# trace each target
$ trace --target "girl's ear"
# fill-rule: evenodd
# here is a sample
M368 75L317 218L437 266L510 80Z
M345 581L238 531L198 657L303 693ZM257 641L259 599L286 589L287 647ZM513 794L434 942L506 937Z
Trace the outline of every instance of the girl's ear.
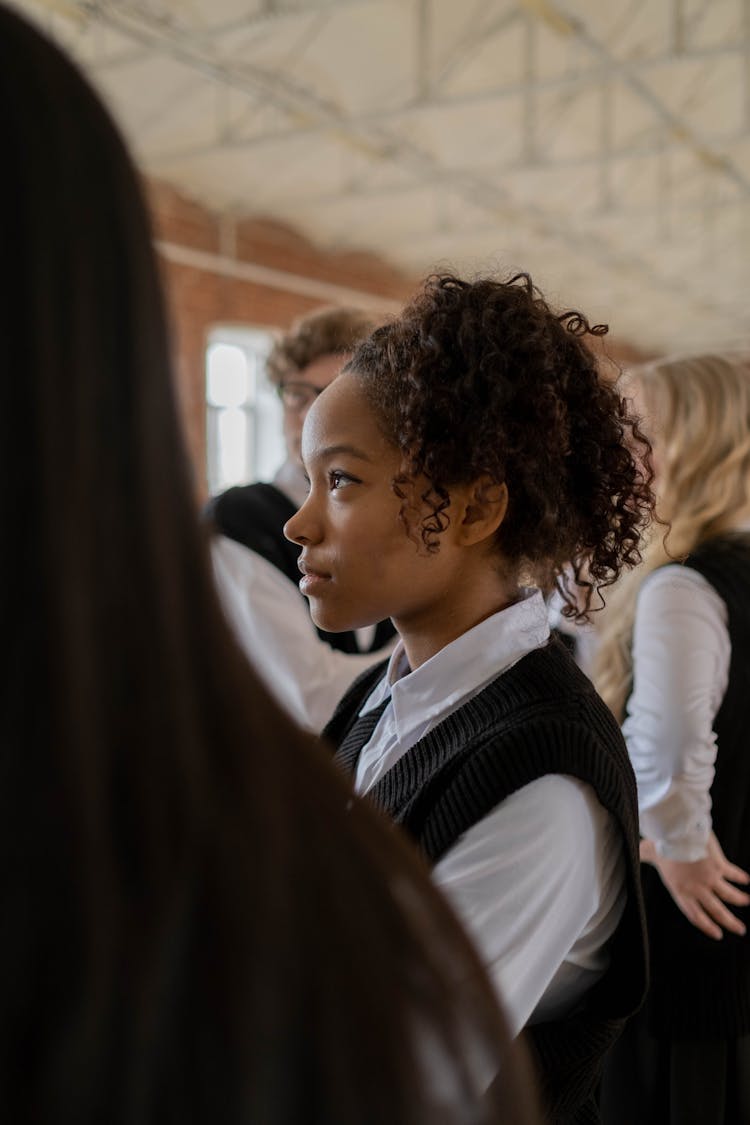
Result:
M484 474L465 488L461 501L463 509L460 523L456 525L461 544L468 546L479 543L493 536L501 525L507 513L508 501L508 490L506 484L495 481L489 475Z

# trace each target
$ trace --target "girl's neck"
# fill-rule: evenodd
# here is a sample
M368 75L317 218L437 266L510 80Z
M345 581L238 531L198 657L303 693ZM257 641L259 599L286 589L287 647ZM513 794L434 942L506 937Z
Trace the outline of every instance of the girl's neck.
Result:
M488 583L486 589L478 588L468 580L444 598L439 606L433 606L416 617L405 620L393 619L402 640L410 668L414 670L448 645L483 621L518 601L522 593L517 583L507 583L495 576L495 581Z

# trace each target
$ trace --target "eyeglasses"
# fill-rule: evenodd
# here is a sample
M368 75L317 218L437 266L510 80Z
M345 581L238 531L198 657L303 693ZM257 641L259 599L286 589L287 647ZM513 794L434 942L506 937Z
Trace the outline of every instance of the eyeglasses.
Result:
M299 382L289 381L278 385L277 390L280 398L285 408L297 412L308 409L325 387L318 387L306 382Z

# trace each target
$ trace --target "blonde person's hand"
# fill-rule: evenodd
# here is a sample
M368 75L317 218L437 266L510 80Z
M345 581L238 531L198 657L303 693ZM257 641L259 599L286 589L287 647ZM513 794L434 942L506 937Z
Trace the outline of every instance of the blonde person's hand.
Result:
M739 935L745 935L746 927L727 906L747 906L750 902L750 896L732 884L750 884L750 875L727 860L713 831L708 840L708 855L703 859L692 862L671 860L658 855L653 840L641 840L640 859L656 867L664 884L678 907L691 923L713 940L721 940L724 930Z

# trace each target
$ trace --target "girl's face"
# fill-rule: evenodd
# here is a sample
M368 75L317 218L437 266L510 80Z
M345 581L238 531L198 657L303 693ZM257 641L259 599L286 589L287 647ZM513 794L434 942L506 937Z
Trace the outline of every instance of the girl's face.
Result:
M329 631L344 631L392 617L400 631L433 629L452 609L456 595L464 588L468 576L459 573L468 553L460 545L453 520L441 537L439 550L431 554L410 536L400 516L403 501L393 493L392 482L401 469L401 452L385 438L354 373L344 373L316 400L306 419L302 439L302 457L311 485L305 505L286 523L285 536L302 546L300 590L309 598L312 616L317 625ZM418 500L412 513L418 538L420 517L432 511ZM417 481L416 494L423 492L427 482Z

